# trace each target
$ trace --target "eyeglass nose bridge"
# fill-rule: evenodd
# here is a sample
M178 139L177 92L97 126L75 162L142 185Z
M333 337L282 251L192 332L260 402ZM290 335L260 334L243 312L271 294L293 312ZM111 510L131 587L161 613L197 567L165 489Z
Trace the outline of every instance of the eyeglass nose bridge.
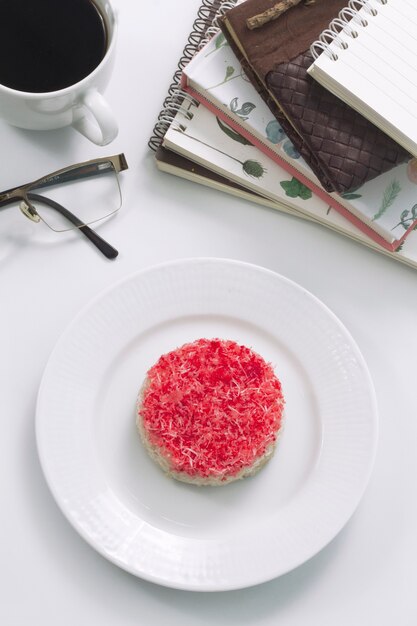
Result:
M26 196L21 199L19 204L19 208L23 215L35 223L39 223L41 220L35 208Z

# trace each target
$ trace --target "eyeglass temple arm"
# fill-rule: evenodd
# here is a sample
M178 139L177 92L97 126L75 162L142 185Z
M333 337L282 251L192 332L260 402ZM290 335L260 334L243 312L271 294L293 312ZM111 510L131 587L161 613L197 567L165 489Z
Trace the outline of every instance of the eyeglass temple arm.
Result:
M88 226L83 224L81 220L63 206L48 198L37 194L30 193L26 194L29 200L46 204L58 212L69 221L76 226L79 231L81 231L84 236L91 241L106 258L113 259L118 256L118 251L102 238L93 230Z
M61 205L50 199L40 195L31 193L27 193L28 200L37 200L46 204L61 214L73 224L99 249L106 258L113 259L118 256L118 251L98 235L94 230L83 224L81 220ZM0 201L0 207L16 202L16 197L11 198L7 198Z
M117 173L128 169L128 165L124 153L111 157L97 161L92 161L57 172L55 175L51 175L24 186L11 188L0 193L0 207L8 204L8 196L17 190L19 191L33 188L38 189L62 183L68 182L101 174L108 173L112 166L114 172Z
M36 187L37 189L47 187L53 185L72 181L108 173L110 170L116 173L128 169L127 161L123 153L111 159L97 162L91 162L62 171L51 177L47 177L45 180L37 182ZM116 159L116 163L112 162Z
M108 173L110 168L99 168L97 164L73 169L56 175L52 178L49 178L36 184L36 189L40 189L59 184L70 182L103 174Z

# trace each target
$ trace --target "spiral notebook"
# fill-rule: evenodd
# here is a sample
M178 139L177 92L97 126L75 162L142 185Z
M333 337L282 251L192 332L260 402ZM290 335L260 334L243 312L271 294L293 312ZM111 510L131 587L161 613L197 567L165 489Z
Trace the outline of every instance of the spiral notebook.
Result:
M413 0L356 0L348 5L311 46L311 51L315 60L308 70L309 74L323 86L371 121L410 153L417 157L417 66L415 60L417 49L416 27L417 19L417 3Z
M189 100L194 101L181 89L180 84L183 70L194 56L198 50L204 47L213 36L218 33L217 19L227 11L235 6L239 0L202 0L201 4L181 56L179 60L165 99L153 130L153 133L148 143L149 147L153 150L156 151L163 141L165 134L169 128L173 118L178 110L182 110L182 106L183 102Z
M180 82L182 71L196 52L202 48L212 36L219 32L216 21L218 15L234 6L234 2L214 0L203 0L174 75L148 145L155 153L156 166L162 171L218 190L295 217L309 220L324 226L405 264L417 269L417 231L410 233L404 242L395 252L384 249L365 235L349 221L333 209L330 203L314 194L302 183L242 137L239 142L237 134L230 129L227 134L220 127L218 118L181 89ZM248 161L257 170L258 179L244 170L243 165ZM404 217L406 226L410 220L411 208ZM221 155L222 150L231 156Z

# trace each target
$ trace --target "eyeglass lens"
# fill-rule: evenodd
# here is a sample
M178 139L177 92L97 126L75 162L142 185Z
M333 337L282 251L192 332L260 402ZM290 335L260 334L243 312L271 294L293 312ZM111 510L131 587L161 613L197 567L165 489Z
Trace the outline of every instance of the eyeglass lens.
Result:
M34 193L37 199L31 201L41 219L54 231L66 231L84 225L89 225L106 218L118 211L122 203L121 191L117 174L111 162L105 162L98 165L93 172L81 178L72 177L70 172L63 176L54 176L44 178L40 184L31 187L29 194ZM80 222L76 225L65 217L65 211L62 212L42 201L42 197L46 197L72 213L78 218Z

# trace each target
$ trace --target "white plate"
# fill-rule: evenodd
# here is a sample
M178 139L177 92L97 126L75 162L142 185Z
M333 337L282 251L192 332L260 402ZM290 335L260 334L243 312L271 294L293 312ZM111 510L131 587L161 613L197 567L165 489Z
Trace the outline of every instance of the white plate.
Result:
M360 351L343 325L318 299L296 284L268 270L248 264L220 259L189 259L155 267L131 276L103 293L78 315L59 341L48 362L40 388L37 409L37 439L39 454L47 482L60 508L79 534L106 558L139 577L174 588L205 591L236 589L264 582L285 573L312 557L340 531L355 509L363 493L373 465L377 436L377 412L372 382ZM221 487L197 487L168 479L148 457L135 430L135 399L148 369L164 352L200 337L228 338L249 346L273 364L282 383L286 401L285 427L274 456L257 476Z

